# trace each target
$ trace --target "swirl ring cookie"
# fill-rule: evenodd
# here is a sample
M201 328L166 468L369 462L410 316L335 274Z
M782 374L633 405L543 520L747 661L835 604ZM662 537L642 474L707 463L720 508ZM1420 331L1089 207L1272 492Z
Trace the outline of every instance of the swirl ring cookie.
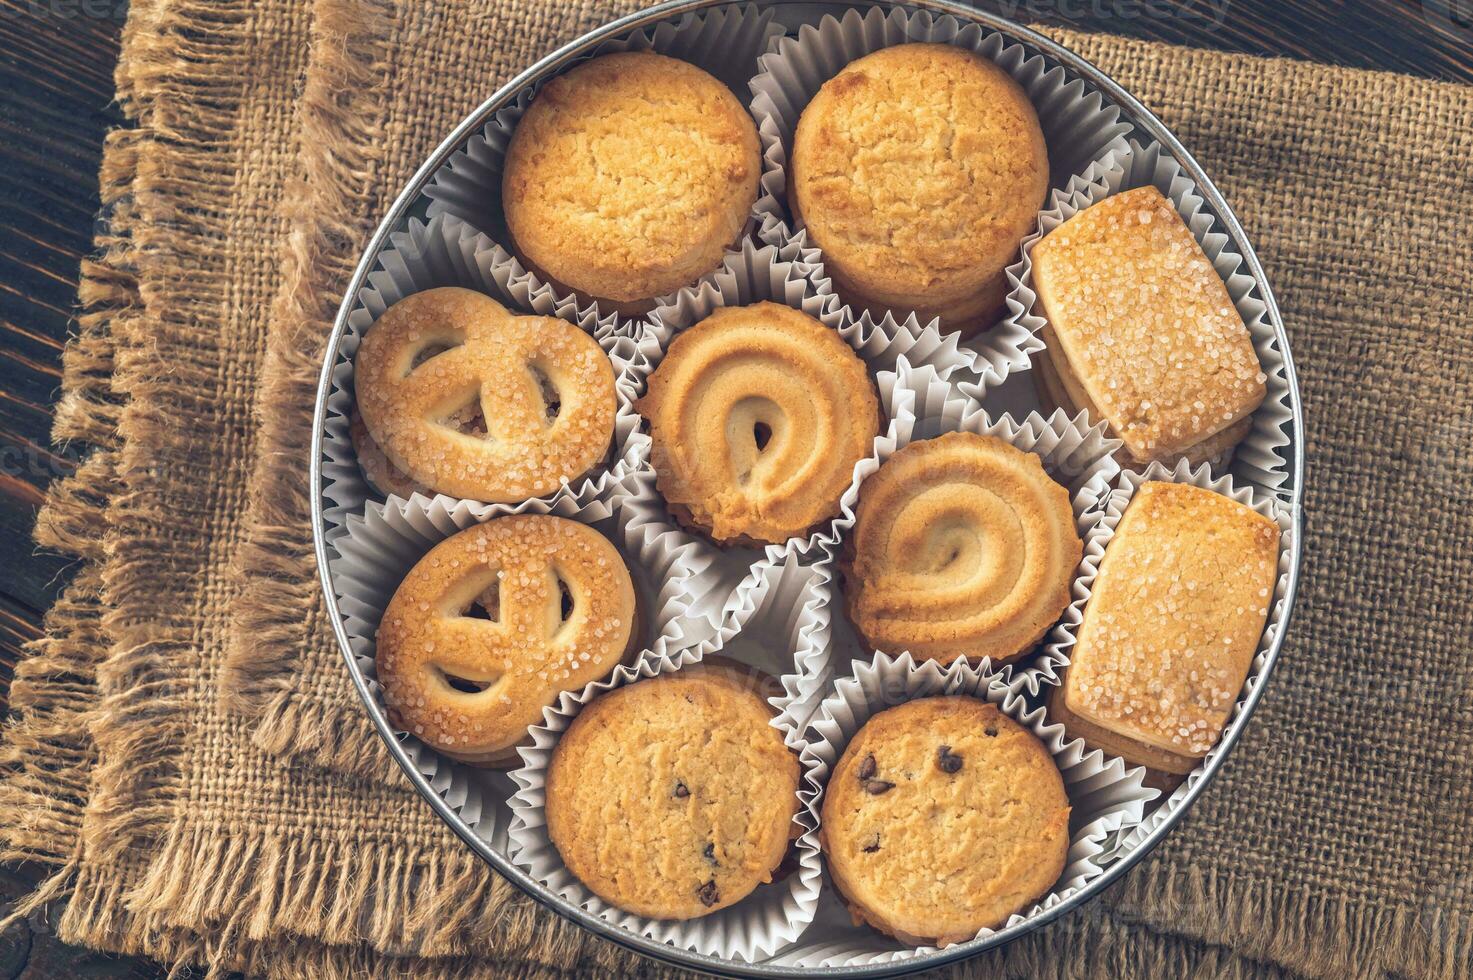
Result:
M971 939L983 928L995 928L1053 888L1065 866L1069 844L1069 804L1058 767L1039 739L988 703L972 697L952 696L913 700L873 715L850 742L829 778L823 803L820 835L832 878L855 918L908 944L944 946Z
M719 544L781 543L838 513L840 497L851 482L855 464L868 455L879 428L879 403L864 363L835 331L800 311L767 301L746 307L725 307L677 335L636 407L649 422L659 489L682 524L704 532Z
M551 493L600 464L611 444L616 407L614 370L596 340L574 325L555 318L514 315L490 297L466 288L446 287L412 294L390 307L366 334L355 358L355 393L363 422L385 459L413 483L453 496L492 502L515 502Z
M717 266L724 252L740 236L756 197L761 161L755 122L727 86L692 64L649 52L607 54L578 66L544 85L515 129L507 153L502 189L504 215L518 256L546 278L628 314L651 308L651 299L683 287Z
M823 250L825 268L845 298L877 313L916 311L923 323L938 315L945 329L971 334L987 326L1003 305L1007 287L1004 275L1044 201L1049 171L1046 146L1038 118L1023 89L1001 68L977 54L951 45L914 43L885 48L854 61L825 83L801 114L794 136L788 198L814 244Z
M845 576L846 607L852 623L871 648L949 663L959 657L990 658L994 664L1017 657L1032 647L1069 604L1072 580L1083 551L1067 490L1047 476L1039 458L994 437L968 433L951 433L901 448L861 485L855 526L846 547Z
M722 667L699 665L626 685L598 698L580 712L556 746L546 778L547 834L572 873L604 901L634 914L663 919L693 919L735 904L773 876L788 849L798 805L799 763L771 722L772 713L741 672Z
M391 722L452 758L483 765L502 763L515 756L511 751L559 694L605 676L636 643L636 595L631 577L620 555L603 535L583 524L553 516L523 515L498 518L448 537L421 559L400 585L384 613L377 637L376 667Z

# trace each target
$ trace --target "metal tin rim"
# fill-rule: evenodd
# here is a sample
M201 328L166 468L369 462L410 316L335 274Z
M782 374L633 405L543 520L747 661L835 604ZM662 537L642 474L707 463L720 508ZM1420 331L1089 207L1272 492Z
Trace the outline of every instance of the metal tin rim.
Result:
M867 977L896 976L950 964L1007 943L1084 905L1121 877L1171 832L1225 764L1267 687L1291 620L1298 588L1303 536L1304 443L1301 399L1290 348L1278 305L1254 250L1235 214L1197 161L1157 117L1115 81L1075 53L1028 28L954 0L905 0L904 7L950 14L1014 37L1076 72L1105 94L1135 126L1167 148L1196 182L1203 197L1242 254L1268 308L1268 316L1282 351L1292 411L1290 458L1292 540L1284 621L1266 657L1260 681L1223 737L1223 751L1207 764L1202 777L1188 792L1180 806L1137 847L1070 898L1021 923L990 935L902 962L850 967L804 968L732 961L676 948L621 929L555 896L479 838L436 792L413 765L375 702L353 656L336 599L323 517L322 470L324 424L333 371L351 307L389 233L401 223L428 180L462 142L527 85L555 71L605 39L679 14L745 0L669 0L596 28L537 61L507 83L458 124L412 176L374 232L347 287L326 346L314 411L309 480L315 556L326 606L336 640L358 694L389 751L421 796L473 851L540 904L611 941L662 961L720 976L757 977ZM819 0L837 8L860 6L902 6L889 0ZM765 6L777 0L754 0Z

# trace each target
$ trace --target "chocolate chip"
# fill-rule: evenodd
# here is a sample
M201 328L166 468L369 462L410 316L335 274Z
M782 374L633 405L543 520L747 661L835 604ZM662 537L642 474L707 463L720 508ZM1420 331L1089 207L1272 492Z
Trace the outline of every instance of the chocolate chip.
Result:
M987 737L996 737L998 734L998 729L994 726L989 726L984 730Z
M864 782L864 787L867 792L872 795L880 795L894 788L895 784L893 782L876 779L869 779Z
M681 781L677 781L677 782L672 795L676 798L685 798L690 795L689 791L685 784Z
M873 840L862 848L864 853L872 853L877 852L880 848L880 838L879 834L875 834Z
M964 764L961 756L951 752L951 746L942 744L938 749L936 761L937 768L945 773L953 774L959 771Z
M862 781L871 779L877 773L877 763L874 754L868 754L861 762L857 772L857 778Z
M714 843L708 843L703 850L703 856L714 865L717 864L714 854Z
M713 879L700 886L695 893L704 906L709 907L714 906L719 900L719 893L714 879Z

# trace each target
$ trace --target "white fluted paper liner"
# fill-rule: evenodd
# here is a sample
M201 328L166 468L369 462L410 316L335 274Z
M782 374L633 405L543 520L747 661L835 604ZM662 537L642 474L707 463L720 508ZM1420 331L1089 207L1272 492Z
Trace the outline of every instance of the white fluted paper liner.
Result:
M1292 557L1293 522L1287 508L1272 495L1237 484L1230 475L1215 476L1207 463L1193 467L1181 460L1172 469L1155 462L1141 472L1125 470L1099 495L1098 518L1085 538L1085 552L1075 589L1084 595L1078 606L1083 611L1109 542L1136 491L1143 483L1153 480L1188 484L1213 491L1235 500L1276 521L1280 528L1278 571L1264 631L1260 639L1249 673L1224 730L1237 724L1245 699L1258 687L1267 656L1284 625L1287 612L1285 600ZM1203 776L1205 764L1223 751L1221 739L1198 766L1166 800L1139 824L1123 835L1111 853L1131 850L1168 817ZM1073 616L1054 628L1048 648L1057 663L1057 671L1067 667L1081 617Z
M1048 207L1040 213L1037 229L1023 240L1019 261L1006 270L1010 286L1007 322L1038 337L1047 322L1032 283L1031 251L1039 240L1078 212L1117 193L1151 184L1172 202L1226 286L1231 299L1247 327L1266 379L1266 398L1254 414L1252 430L1218 465L1223 470L1231 462L1232 471L1244 480L1282 495L1289 494L1285 451L1290 442L1288 430L1292 417L1283 355L1268 316L1268 308L1241 256L1218 226L1210 209L1178 162L1156 143L1144 145L1131 139L1127 150L1096 162L1070 181L1064 189L1052 191ZM986 386L962 386L980 398ZM1135 465L1122 451L1122 465Z
M639 655L661 656L668 650L695 646L715 633L716 621L698 611L723 601L703 594L710 581L688 535L671 533L652 521L658 508L637 498L615 507L616 498L639 489L632 484L586 500L567 495L509 505L417 496L368 503L361 515L350 515L336 544L337 556L329 562L346 633L358 668L382 708L382 693L376 677L375 637L384 610L407 573L434 546L457 532L498 517L513 514L550 514L593 526L612 541L631 571L640 600L643 629L648 643ZM502 802L512 791L506 779L447 758L406 732L398 736L413 764L480 835L493 842L505 833L507 810Z
M435 287L459 286L484 292L514 311L566 318L591 334L613 364L617 389L627 389L640 365L638 339L616 332L612 318L600 320L585 312L580 317L569 302L556 300L548 291L538 292L523 278L508 277L505 265L492 260L499 247L459 219L446 215L425 223L410 219L405 231L391 235L389 245L379 255L376 271L370 273L349 315L333 372L324 425L323 493L328 503L323 512L332 541L340 534L349 515L360 513L366 503L379 497L363 477L349 431L354 399L353 385L354 357L364 334L389 307L409 295ZM628 441L633 432L630 418L617 416L610 458L590 472L555 491L548 499L570 495L585 501L607 492L633 464ZM438 493L432 498L448 505L456 499Z
M546 832L545 778L556 744L583 706L594 698L624 684L675 671L700 662L701 656L690 648L642 658L634 666L620 666L609 679L587 685L582 691L564 693L556 705L545 710L543 724L531 729L532 746L519 749L524 765L511 774L517 790L510 800L511 820L508 835L508 857L559 896L615 925L675 947L747 962L760 961L797 938L810 922L819 898L822 877L816 837L816 825L808 808L800 807L796 816L797 832L795 847L799 867L785 877L761 886L740 902L705 917L684 921L653 919L626 912L599 899L568 870Z
M759 561L725 602L717 632L694 649L698 657L721 656L761 670L780 681L782 693L767 700L777 713L774 723L783 730L789 745L797 748L802 742L802 730L832 676L834 652L831 585L834 572L831 561L807 564L791 551L775 561Z
M1143 784L1145 772L1067 738L1062 725L1050 724L1042 707L1030 707L1025 699L993 681L987 673L961 659L944 668L933 661L914 661L907 653L896 657L877 652L871 660L855 662L851 675L841 678L820 705L810 727L810 738L803 752L808 782L804 798L816 824L827 779L851 739L874 714L899 703L932 696L968 695L989 701L1044 742L1060 770L1072 810L1070 824L1071 841L1063 873L1051 892L1024 912L1013 915L1004 926L1012 926L1063 902L1101 874L1106 842L1140 822L1146 805L1159 794ZM912 948L863 926L846 925L847 915L834 913L840 897L828 882L818 915L824 926L815 925L797 947L786 951L773 962L806 967L853 966L901 961L932 951L934 947ZM983 929L978 939L996 930Z
M1079 77L1004 36L946 15L873 7L864 12L852 8L838 17L826 15L815 24L802 26L795 36L776 37L759 61L759 73L751 80L752 102L763 150L763 175L757 207L761 239L778 244L802 233L801 224L793 219L786 199L788 158L800 114L824 83L852 61L886 47L919 42L954 44L995 62L1022 86L1039 117L1048 149L1052 185L1058 185L1112 151L1122 151L1132 127L1116 107ZM962 343L974 371L988 387L1029 366L1029 355L1042 345L1037 337L1007 320ZM915 323L915 313L899 309L878 321L869 311L846 309L846 314L864 329L894 330L895 326Z
M685 15L604 43L582 60L616 52L650 50L695 64L724 82L746 103L746 83L756 67L757 57L783 29L774 22L772 8L743 3ZM433 174L423 193L430 199L427 215L450 214L464 220L500 243L510 242L502 210L501 183L506 151L513 131L535 96L535 89L528 89L496 114ZM527 269L506 249L500 249L500 269L513 278L525 279L536 292L548 291L577 306L579 313L599 316L598 303L581 301Z
M905 445L951 432L968 432L997 437L1022 450L1039 456L1048 475L1069 490L1077 528L1082 539L1095 520L1094 503L1119 470L1113 455L1120 445L1103 423L1089 424L1082 413L1072 420L1060 410L1047 417L1034 412L1019 420L1007 415L993 419L978 401L960 394L930 367L913 368L904 363L882 393L887 409L898 422L877 445L876 453L857 468L856 481L841 499L841 514L835 525L842 536L853 528L864 481ZM977 668L1013 693L1037 693L1040 685L1056 677L1057 658L1045 648L1039 655L995 667L985 657ZM1076 589L1066 617L1085 599ZM861 659L873 651L860 649Z
M675 333L705 318L720 307L744 306L767 300L796 308L837 331L865 362L873 374L894 369L901 356L914 366L931 365L945 379L970 365L970 358L954 334L942 334L934 324L923 327L913 321L898 325L890 318L887 324L861 323L845 316L843 306L823 268L821 253L799 237L775 245L748 241L726 255L720 267L662 301L650 314L650 326L662 354Z

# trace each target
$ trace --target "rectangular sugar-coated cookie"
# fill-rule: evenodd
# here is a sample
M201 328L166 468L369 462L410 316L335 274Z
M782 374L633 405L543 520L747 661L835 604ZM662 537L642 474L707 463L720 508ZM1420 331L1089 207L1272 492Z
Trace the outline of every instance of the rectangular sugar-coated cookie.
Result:
M1224 283L1171 203L1155 187L1147 186L1119 193L1083 210L1043 237L1032 249L1033 280L1047 323L1044 333L1049 363L1045 378L1051 400L1072 411L1084 409L1107 422L1138 463L1185 457L1195 462L1219 456L1248 433L1253 412L1265 398L1265 378L1248 331Z
M1075 737L1135 764L1170 773L1189 773L1220 736L1249 670L1265 624L1276 580L1280 530L1276 522L1225 496L1196 486L1150 481L1138 488L1106 548L1063 683L1050 698L1050 713Z

